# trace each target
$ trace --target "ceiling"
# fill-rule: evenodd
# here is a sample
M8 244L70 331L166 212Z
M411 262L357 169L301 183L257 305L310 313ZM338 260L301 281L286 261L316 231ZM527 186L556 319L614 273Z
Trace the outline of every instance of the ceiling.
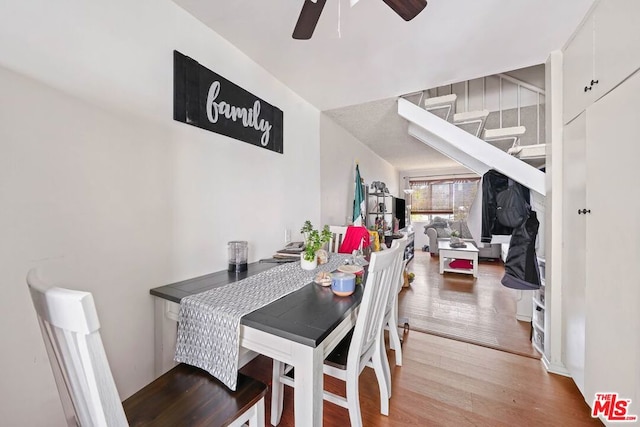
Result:
M549 53L562 47L595 0L429 0L427 7L413 21L405 22L380 0L361 0L352 8L347 0L328 0L311 40L294 40L291 36L304 0L173 0L230 42L298 94L344 127L352 134L399 170L423 169L428 167L448 167L457 164L407 135L406 124L397 114L395 99L401 95L439 86L517 69L545 62Z

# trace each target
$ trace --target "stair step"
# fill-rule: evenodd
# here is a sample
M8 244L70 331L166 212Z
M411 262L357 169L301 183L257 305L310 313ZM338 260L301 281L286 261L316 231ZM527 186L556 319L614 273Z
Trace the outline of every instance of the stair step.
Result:
M508 154L514 155L516 157L522 160L528 160L545 158L546 152L546 144L534 144L530 145L513 147L508 150Z
M457 100L457 95L453 94L446 95L435 97L431 97L424 100L424 107L426 108L434 106L438 106L446 104L451 104Z
M484 134L482 139L506 152L508 149L517 147L519 144L519 138L526 132L526 128L523 126L517 126L513 127L510 127L494 129L485 129Z
M451 122L455 113L457 96L458 95L453 94L441 96L428 98L424 100L423 106L425 110L429 111L434 114L443 119Z
M487 110L477 110L479 111L474 111L459 113L454 114L454 119L453 117L454 124L460 124L465 122L474 121L481 119L486 119L490 112Z
M514 126L516 127L511 127L492 129L485 129L484 134L482 139L488 142L506 139L518 138L526 132L526 128L523 126Z
M459 127L477 137L481 134L484 129L485 123L488 116L490 112L487 110L478 110L476 111L466 112L454 114L453 119L453 124Z

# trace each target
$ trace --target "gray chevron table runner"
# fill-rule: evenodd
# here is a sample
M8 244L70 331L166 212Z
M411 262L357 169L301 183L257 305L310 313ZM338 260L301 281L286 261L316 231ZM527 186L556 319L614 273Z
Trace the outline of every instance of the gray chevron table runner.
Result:
M237 381L241 317L303 287L313 281L318 271L334 271L352 255L330 254L329 262L311 271L303 270L298 262L292 262L275 267L226 286L183 298L180 307L175 361L192 365L205 370L221 381L231 389L235 391Z

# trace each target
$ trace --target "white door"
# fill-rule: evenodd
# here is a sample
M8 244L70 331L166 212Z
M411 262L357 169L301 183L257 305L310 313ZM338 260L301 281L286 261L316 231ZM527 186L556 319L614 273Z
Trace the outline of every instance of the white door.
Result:
M590 86L590 81L594 78L593 74L594 48L594 19L592 14L577 31L574 35L572 40L563 53L563 123L568 123L594 101L594 94L593 90L589 90L585 91L584 88Z
M586 398L589 403L597 392L618 392L621 398L633 399L631 410L640 416L640 407L637 392L640 364L639 342L640 332L640 277L638 269L640 258L640 171L638 167L640 156L640 105L637 98L640 93L640 73L636 72L633 76L587 109L586 113L587 163L587 199L586 208L592 210L587 216L586 300L587 304L585 379Z
M563 241L562 292L562 312L564 328L563 332L564 342L562 360L580 391L585 395L584 384L585 356L586 280L585 276L586 256L586 215L578 214L578 209L584 209L586 204L586 114L584 112L564 127L563 146L563 224L562 237Z
M594 61L593 75L598 82L593 88L595 99L610 90L640 67L640 31L637 23L640 12L640 2L636 0L608 0L599 2L595 10Z

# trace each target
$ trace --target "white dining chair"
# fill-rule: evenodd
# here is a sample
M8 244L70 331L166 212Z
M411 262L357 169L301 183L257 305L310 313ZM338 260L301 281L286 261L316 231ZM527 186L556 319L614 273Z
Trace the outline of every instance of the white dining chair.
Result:
M385 318L384 323L385 327L389 332L389 339L390 347L395 353L396 366L402 366L402 353L401 342L398 330L398 295L402 289L403 281L403 274L408 260L404 260L404 252L409 240L405 234L402 238L393 240L393 244L398 244L402 253L401 263L396 272L397 281L395 280L396 285L392 286L388 304L385 313Z
M348 226L338 226L330 225L329 228L332 236L328 244L328 253L337 253L344 239Z
M396 366L402 366L402 352L401 343L398 331L398 295L402 286L403 272L407 262L404 258L404 253L408 240L407 235L402 238L393 240L391 248L399 250L400 254L396 260L394 266L393 275L391 279L390 293L383 318L383 328L389 331L389 338L390 348L395 352ZM381 346L383 350L383 361L382 365L383 371L383 384L378 386L383 386L387 388L387 394L390 398L392 393L391 386L391 375L390 368L386 352L386 349L383 332L379 338ZM377 377L379 384L381 379Z
M391 288L395 283L396 272L402 256L398 245L388 250L372 253L363 294L355 326L350 334L342 340L325 360L323 367L323 373L346 382L346 397L324 391L323 399L348 409L351 426L362 426L362 421L358 391L359 375L368 364L374 368L379 385L381 401L381 413L388 416L389 404L388 386L385 379L384 364L388 365L384 344L381 338L385 311ZM290 375L290 367L274 359L273 368L271 423L275 425L279 424L283 407L283 385L294 386L294 381Z
M68 426L97 427L190 425L240 426L248 422L250 426L263 427L265 420L264 396L267 390L267 385L239 373L237 388L235 392L201 369L185 364L178 365L121 403L105 352L100 333L100 325L91 293L48 286L39 279L34 269L28 273L27 281L40 326Z
M328 253L338 253L341 246L347 235L348 226L336 226L330 225L329 229L331 233L331 238L328 244ZM367 249L364 247L369 247L372 239L370 235L366 236L369 240L369 244L365 245L365 241L361 240L358 246L359 251L364 251Z

